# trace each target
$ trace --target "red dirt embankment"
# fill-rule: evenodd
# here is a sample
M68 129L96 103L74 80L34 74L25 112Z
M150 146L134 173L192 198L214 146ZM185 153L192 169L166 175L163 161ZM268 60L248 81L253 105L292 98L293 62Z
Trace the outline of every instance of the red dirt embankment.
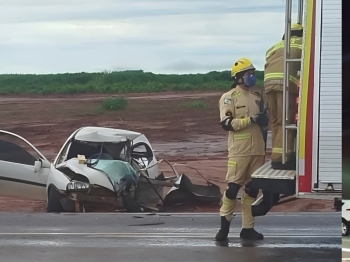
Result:
M111 95L90 95L48 96L38 95L26 96L22 95L16 96L12 95L0 96L0 129L13 132L27 139L39 149L49 160L53 160L60 148L71 133L82 126L106 126L143 132L148 138L157 152L157 158L165 158L171 162L185 163L199 170L208 180L220 186L223 192L226 187L224 181L226 170L227 134L223 131L218 123L219 115L217 104L221 94L216 92L190 92L182 93L166 92L168 93L122 95L127 97L128 105L126 110L115 112L103 112L100 108L103 99ZM332 211L333 201L300 199L289 203L274 207L272 211ZM45 202L0 197L0 211L5 212L13 211L30 212L45 212ZM192 211L196 212L209 211L218 212L219 206L207 207L192 207L185 210L181 207L168 211ZM177 167L178 171L187 173L192 180L198 182L203 180L195 171L184 167ZM201 101L206 104L206 108L194 108L188 105L193 100ZM161 164L160 171L170 171L168 164Z

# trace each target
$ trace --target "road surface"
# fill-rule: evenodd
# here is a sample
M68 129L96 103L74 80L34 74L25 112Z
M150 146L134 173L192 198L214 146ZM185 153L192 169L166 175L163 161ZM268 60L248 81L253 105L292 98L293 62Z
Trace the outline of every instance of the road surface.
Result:
M315 261L322 262L341 261L341 238L340 213L271 213L264 217L256 218L256 229L265 234L265 240L257 242L251 241L242 241L238 238L242 216L238 215L234 218L229 239L226 243L217 243L214 238L219 226L219 218L217 214L96 214L89 213L81 214L25 214L1 213L0 218L0 247L1 261L12 262L24 262L52 261L66 262L125 261L131 262L138 261L150 261L155 262L174 261L223 262L230 261L249 262L282 261Z
M342 242L342 260L345 261L350 261L350 236L345 236L347 237L343 237Z

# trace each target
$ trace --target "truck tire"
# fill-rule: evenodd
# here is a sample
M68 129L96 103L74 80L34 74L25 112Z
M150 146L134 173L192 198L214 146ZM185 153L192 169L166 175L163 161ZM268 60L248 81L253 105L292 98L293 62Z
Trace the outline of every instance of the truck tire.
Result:
M60 199L61 197L58 192L56 188L54 187L50 189L48 198L47 211L49 213L57 213L64 212L64 210L60 202Z

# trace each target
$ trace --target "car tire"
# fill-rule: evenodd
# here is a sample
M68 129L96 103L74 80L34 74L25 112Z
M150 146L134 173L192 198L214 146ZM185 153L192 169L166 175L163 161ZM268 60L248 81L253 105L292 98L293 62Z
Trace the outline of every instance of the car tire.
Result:
M57 189L54 187L50 189L48 198L47 211L49 213L57 213L64 212L64 210L60 202L60 198L61 198L60 194L59 194Z
M130 195L129 197L129 194L124 191L123 190L122 194L121 194L124 206L127 212L132 213L141 213L142 211L142 209L140 207Z
M342 236L348 236L350 234L349 229L349 223L343 219L342 220Z

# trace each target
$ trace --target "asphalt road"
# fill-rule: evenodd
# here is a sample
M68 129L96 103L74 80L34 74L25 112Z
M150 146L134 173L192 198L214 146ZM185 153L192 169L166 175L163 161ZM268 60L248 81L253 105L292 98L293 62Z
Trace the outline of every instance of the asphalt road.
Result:
M250 262L281 261L285 262L292 261L341 261L341 237L340 212L334 213L271 213L264 217L257 217L256 222L256 229L265 235L265 239L257 242L251 241L240 241L239 236L241 216L237 215L234 219L231 228L229 239L226 243L217 243L214 238L219 226L219 218L217 214L73 214L15 214L1 213L0 218L0 251L1 261L12 262L36 262L40 261L65 262L126 261L130 262L139 261L150 261L154 262L175 261L224 262L229 261Z
M342 238L342 260L345 261L350 261L350 236L347 236Z

